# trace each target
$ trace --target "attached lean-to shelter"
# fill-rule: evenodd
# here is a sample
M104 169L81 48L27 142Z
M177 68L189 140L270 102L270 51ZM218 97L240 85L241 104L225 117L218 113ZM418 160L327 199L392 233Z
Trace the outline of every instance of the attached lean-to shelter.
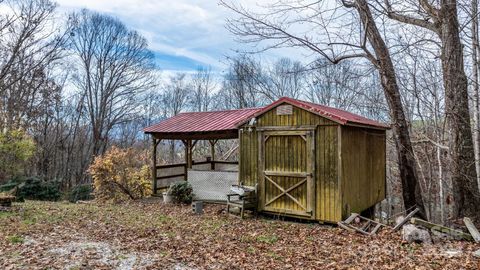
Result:
M216 134L216 138L239 138L239 155L238 182L250 186L257 186L258 210L262 212L328 222L336 222L341 220L352 212L360 212L373 206L384 199L386 194L386 131L389 127L378 122L341 110L304 101L284 97L263 108L230 111L230 117L225 120L218 118L217 112L210 112L217 118L208 120L206 113L186 113L181 116L187 123L200 116L206 121L228 123L228 130L210 128L209 132L198 130L192 130L189 124L174 124L173 131L159 127L163 123L145 129L145 133L151 133L154 138L183 139L210 139L208 135Z

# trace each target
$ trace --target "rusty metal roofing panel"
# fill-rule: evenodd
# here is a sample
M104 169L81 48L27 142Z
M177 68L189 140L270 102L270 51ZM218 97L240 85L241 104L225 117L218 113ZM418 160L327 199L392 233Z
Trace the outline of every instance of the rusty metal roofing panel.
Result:
M359 125L377 128L388 129L388 125L342 110L322 105L309 102L286 97L283 97L278 100L263 108L252 108L231 110L204 112L185 112L164 120L154 125L144 128L144 132L149 133L184 133L207 132L231 130L236 130L241 125L249 121L252 117L256 117L276 107L281 104L286 103L296 106L329 119L343 125Z
M237 129L236 124L244 120L249 119L251 115L261 109L258 108L250 108L246 109L229 110L221 111L199 112L185 112L164 120L154 125L144 128L144 132L149 133L161 132L162 133L177 133L200 132L218 131L227 130L233 130Z

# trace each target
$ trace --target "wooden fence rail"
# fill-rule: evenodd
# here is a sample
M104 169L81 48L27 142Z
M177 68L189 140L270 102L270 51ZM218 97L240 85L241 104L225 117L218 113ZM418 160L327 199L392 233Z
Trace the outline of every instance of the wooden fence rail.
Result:
M187 167L187 163L176 163L178 164L174 164L158 165L156 167L157 171L157 175L156 179L159 180L163 180L164 183L158 183L157 186L155 193L159 190L163 190L169 187L169 180L181 177L186 178ZM238 161L221 161L213 160L215 161L208 160L206 161L200 161L198 162L192 161L192 166L199 165L203 165L210 164L210 168L211 170L215 170L215 164L224 164L239 165ZM167 169L171 169L173 168L183 168L183 173L174 173L166 175L160 175L157 170Z

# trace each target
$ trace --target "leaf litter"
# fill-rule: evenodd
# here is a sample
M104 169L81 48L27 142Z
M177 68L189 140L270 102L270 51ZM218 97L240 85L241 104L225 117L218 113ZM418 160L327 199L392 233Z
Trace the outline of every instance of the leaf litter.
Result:
M205 215L192 214L190 206L166 205L153 199L119 204L74 204L63 202L48 202L30 201L15 204L12 212L7 215L0 215L0 269L175 269L182 270L205 269L480 269L480 260L471 255L480 245L464 241L446 241L431 245L409 244L401 241L401 234L383 230L377 235L370 237L348 232L333 226L277 220L261 217L242 220L225 214L221 205L205 205ZM453 257L448 253L449 249L457 251Z

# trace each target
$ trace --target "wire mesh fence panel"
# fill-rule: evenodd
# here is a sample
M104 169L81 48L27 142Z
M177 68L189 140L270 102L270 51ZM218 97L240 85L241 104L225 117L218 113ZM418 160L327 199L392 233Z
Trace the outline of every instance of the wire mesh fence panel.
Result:
M157 182L157 188L160 189L165 189L166 191L170 185L175 183L184 181L184 176L177 176L179 177L174 177L162 179L158 179Z
M226 196L229 192L232 185L238 184L238 172L232 171L212 171L192 170L188 170L188 180L192 186L195 200L210 201L216 201L223 202L227 200Z
M163 178L157 180L157 187L160 188L168 188L171 184L179 182L184 180L184 176L183 175L179 176L175 176L177 175L184 174L185 171L184 166L180 165L178 166L165 168L161 168L157 169L157 177ZM174 176L172 177L167 177L169 176Z

